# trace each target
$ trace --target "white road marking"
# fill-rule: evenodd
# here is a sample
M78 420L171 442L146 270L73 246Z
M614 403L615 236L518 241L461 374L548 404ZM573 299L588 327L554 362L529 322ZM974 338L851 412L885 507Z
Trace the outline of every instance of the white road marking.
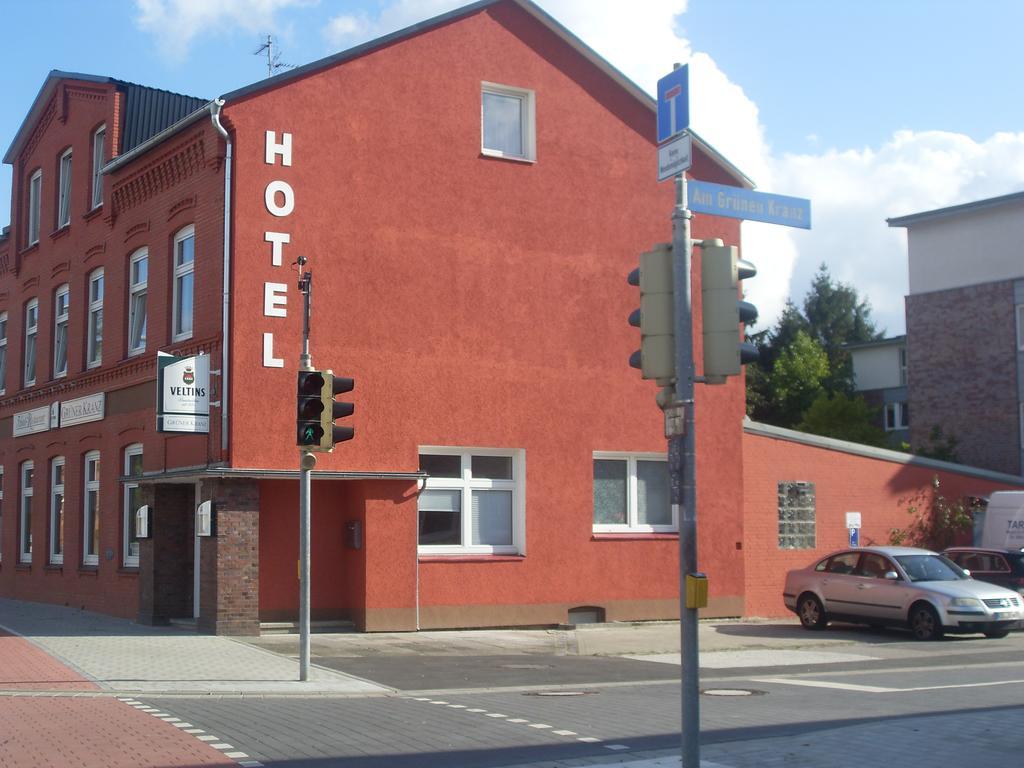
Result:
M578 734L572 731L566 730L554 730L553 733L557 735L564 736L575 736Z
M861 685L828 681L776 678L751 678L752 682L767 683L846 690L873 693L896 693L983 687L1019 684L1024 684L1024 679L970 683L952 684L899 688Z
M549 729L553 727L547 724L539 723L532 723L529 727L537 729Z

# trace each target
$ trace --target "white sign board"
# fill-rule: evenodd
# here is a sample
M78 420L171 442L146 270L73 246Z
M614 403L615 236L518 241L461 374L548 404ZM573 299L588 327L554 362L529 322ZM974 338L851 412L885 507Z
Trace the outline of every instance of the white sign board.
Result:
M47 431L51 428L51 406L43 406L33 409L13 414L13 436L15 437Z
M861 512L846 512L846 527L849 529L859 529L862 527L861 520Z
M103 420L105 413L105 393L100 393L66 401L60 403L60 427L65 427L94 421Z
M208 355L180 358L158 352L158 391L157 432L178 432L209 433L210 373Z
M658 180L663 181L673 177L690 168L692 161L692 141L689 134L685 134L663 145L658 147Z

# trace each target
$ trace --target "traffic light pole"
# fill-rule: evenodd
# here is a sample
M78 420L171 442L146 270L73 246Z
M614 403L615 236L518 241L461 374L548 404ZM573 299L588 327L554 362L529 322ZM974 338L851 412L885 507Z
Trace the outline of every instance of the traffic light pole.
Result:
M310 504L311 472L316 463L315 454L305 450L300 450L299 514L300 518L300 545L299 570L300 592L299 624L300 636L299 661L299 681L309 680L310 647ZM305 257L299 257L298 263L299 275L298 289L303 295L304 306L302 350L299 363L299 371L314 371L309 350L309 335L311 304L312 271L302 272L306 261Z
M687 607L687 576L697 573L697 542L694 409L694 357L693 352L691 282L692 245L690 231L691 213L687 208L686 180L683 174L675 176L676 202L672 215L673 275L675 306L675 388L671 401L663 403L668 449L671 505L679 527L679 584L681 663L681 748L682 768L700 768L699 665L697 607Z

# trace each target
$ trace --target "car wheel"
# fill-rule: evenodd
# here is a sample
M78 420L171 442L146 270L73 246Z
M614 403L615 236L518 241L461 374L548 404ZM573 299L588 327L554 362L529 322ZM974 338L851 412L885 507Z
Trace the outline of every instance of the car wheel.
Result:
M820 630L825 628L828 620L821 602L815 594L805 593L799 599L797 604L798 612L798 616L803 627L812 630Z
M984 632L985 637L992 639L1001 639L1007 637L1009 633L1009 630L991 630Z
M915 639L923 641L931 641L940 639L943 635L944 631L937 613L931 605L920 603L912 607L909 617L909 625Z

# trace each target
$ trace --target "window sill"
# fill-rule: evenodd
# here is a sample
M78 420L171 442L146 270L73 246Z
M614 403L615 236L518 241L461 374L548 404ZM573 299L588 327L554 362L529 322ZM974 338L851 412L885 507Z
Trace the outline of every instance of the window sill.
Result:
M69 223L62 226L49 234L49 236L52 242L68 235L70 231L70 223Z
M99 215L102 211L103 207L101 202L101 204L95 207L86 213L82 216L83 220L89 221Z
M19 561L16 565L16 570L20 571L24 571L31 572L32 568L31 562Z
M62 573L63 571L63 564L59 563L53 563L51 562L46 565L44 569L45 572Z
M482 562L490 563L499 562L521 562L525 560L525 555L497 554L498 555L483 554L453 554L449 555L437 554L422 554L418 556L418 562L423 563Z
M83 575L97 577L99 569L98 564L81 564L78 568L78 573L81 577Z
M679 536L678 532L634 532L625 531L621 532L592 532L591 541L615 541L638 540L648 541L655 540L678 540Z
M137 576L139 573L139 566L123 565L118 567L118 573L123 574L129 575L133 575Z
M533 165L537 163L536 158L523 157L507 155L498 152L482 149L480 155L481 158L507 161L529 165Z
M28 245L23 249L19 252L19 256L23 256L27 255L33 251L38 250L40 244L38 239Z

